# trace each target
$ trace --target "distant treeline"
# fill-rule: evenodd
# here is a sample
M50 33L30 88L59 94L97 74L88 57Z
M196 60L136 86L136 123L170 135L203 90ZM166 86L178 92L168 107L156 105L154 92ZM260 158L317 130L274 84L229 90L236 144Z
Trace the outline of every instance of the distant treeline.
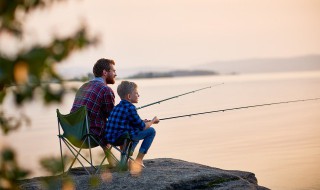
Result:
M218 75L218 73L213 71L199 70L190 71L188 70L176 70L178 71L160 72L141 72L131 76L127 77L128 78L130 79L135 78L153 78L170 77L175 77L192 76L210 75Z
M90 80L94 78L94 75L92 73L88 73L87 76L82 76L69 79L66 81L82 81L82 82Z
M192 71L186 70L175 70L177 71L161 72L140 72L138 73L125 78L131 79L144 78L156 78L171 77L175 77L194 76L213 75L218 75L218 73L213 71L201 70L196 70ZM69 81L86 81L90 80L94 78L94 76L92 73L88 73L88 75L87 76L77 77L67 80Z

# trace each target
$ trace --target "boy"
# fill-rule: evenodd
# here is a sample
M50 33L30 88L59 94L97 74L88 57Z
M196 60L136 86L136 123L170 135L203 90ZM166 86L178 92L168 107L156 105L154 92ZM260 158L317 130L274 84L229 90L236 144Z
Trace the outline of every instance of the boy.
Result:
M139 116L133 103L138 103L139 94L137 89L137 85L133 82L126 81L122 81L118 87L117 92L121 99L120 103L114 107L114 108L111 112L106 125L106 132L105 136L108 142L113 143L125 132L129 132L131 138L133 142L132 151L134 150L139 141L139 140L143 140L136 159L135 162L143 166L143 158L145 154L146 154L152 143L156 133L154 129L150 125L159 123L159 119L155 116L152 120L141 120L140 116Z

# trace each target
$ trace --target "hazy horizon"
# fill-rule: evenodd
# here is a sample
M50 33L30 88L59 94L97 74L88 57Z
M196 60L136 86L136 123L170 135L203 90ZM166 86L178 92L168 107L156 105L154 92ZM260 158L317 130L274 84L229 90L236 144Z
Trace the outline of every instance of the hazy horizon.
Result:
M129 77L138 73L149 72L168 72L180 70L190 71L195 70L206 70L215 72L218 74L238 74L261 73L286 72L311 71L320 70L320 54L318 55L308 55L296 57L279 57L263 59L259 58L244 59L225 61L214 61L197 65L183 67L171 66L150 66L140 67L122 68L118 69L116 65L118 78L124 78ZM71 66L67 69L64 67L60 67L57 71L64 77L67 79L78 77L86 76L87 74L92 73L92 65L88 65L87 67Z

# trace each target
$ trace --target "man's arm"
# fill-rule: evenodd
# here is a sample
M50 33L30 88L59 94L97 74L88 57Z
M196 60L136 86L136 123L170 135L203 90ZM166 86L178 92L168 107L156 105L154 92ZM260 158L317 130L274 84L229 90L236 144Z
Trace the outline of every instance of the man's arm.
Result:
M113 91L110 89L109 89L104 93L103 102L105 106L103 106L103 110L102 110L105 115L106 115L106 119L107 119L110 113L114 107L115 105L115 97Z

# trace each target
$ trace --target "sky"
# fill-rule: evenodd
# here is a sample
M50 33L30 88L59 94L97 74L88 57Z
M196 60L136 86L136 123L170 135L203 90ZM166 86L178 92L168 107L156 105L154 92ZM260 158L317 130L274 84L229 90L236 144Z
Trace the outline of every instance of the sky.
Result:
M117 75L123 75L130 70L149 69L155 69L160 70L164 69L181 68L196 69L200 65L216 61L239 60L257 58L273 58L292 57L313 54L320 54L320 0L314 0L183 0L120 0L116 1L104 0L68 0L61 3L56 3L49 9L39 10L27 16L25 23L25 29L28 35L23 44L31 44L35 42L47 43L55 36L62 36L70 34L83 24L87 26L91 35L99 36L100 44L74 54L56 68L64 74L69 73L70 75L91 72L92 67L96 60L103 57L116 60Z

